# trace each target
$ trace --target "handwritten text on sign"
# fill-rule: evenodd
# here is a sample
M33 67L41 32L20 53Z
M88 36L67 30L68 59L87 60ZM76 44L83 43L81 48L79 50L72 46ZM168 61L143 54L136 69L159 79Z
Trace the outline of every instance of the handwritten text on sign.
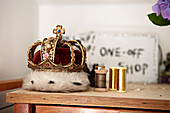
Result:
M87 64L91 67L94 63L97 63L101 65L105 65L107 69L112 66L112 67L116 67L118 66L123 67L127 67L128 81L131 82L144 82L153 83L157 82L158 74L158 55L157 57L158 49L158 43L155 37L156 36L144 35L132 35L128 34L124 35L125 34L119 34L91 33L83 33L85 34L80 34L72 35L72 39L79 39L82 41L86 48L88 55L88 60Z
M144 51L144 49L143 48L139 48L129 49L127 51L123 51L122 52L121 47L112 48L112 49L104 47L103 47L101 48L100 49L100 54L102 57L106 57L110 55L110 56L115 57L121 57L122 55L126 55L128 57L136 58L140 58L140 57ZM133 74L134 72L138 73L142 73L144 76L146 72L147 67L148 69L148 65L149 64L145 63L141 65L141 64L130 65L126 65L125 62L120 62L119 61L118 66L123 67L127 67L127 73Z

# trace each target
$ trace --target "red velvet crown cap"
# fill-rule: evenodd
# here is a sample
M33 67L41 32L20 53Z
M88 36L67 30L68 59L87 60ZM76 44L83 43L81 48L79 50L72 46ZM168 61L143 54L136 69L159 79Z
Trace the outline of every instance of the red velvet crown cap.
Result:
M70 63L71 59L71 53L69 48L63 48L59 47L56 49L56 53L54 63L59 64L59 63L63 65L65 65L69 63ZM77 64L81 64L82 58L82 53L78 50L73 51L75 52L75 59L76 59L75 63ZM33 60L33 63L38 64L42 61L41 60L40 50L38 51L34 54L33 58L32 62Z
M37 64L41 62L40 50L35 53L32 61L33 61L33 63Z
M62 34L65 34L65 30L61 25L57 25L56 28L57 29L53 29L53 33L56 34L56 37L54 37L44 38L43 41L37 41L32 44L29 48L27 52L28 67L32 69L34 72L34 70L45 71L52 71L56 72L60 71L73 72L78 72L82 71L85 66L86 58L86 50L80 40L62 40ZM41 46L41 48L39 51L35 51L38 46Z

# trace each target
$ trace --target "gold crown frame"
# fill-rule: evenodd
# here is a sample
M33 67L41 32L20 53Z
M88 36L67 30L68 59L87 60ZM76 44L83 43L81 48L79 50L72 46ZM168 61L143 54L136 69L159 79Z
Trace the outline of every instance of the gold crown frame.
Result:
M29 48L27 53L28 67L32 69L32 70L49 71L63 71L74 72L81 71L84 67L85 66L86 50L84 46L83 46L79 40L73 40L65 41L67 40L62 40L62 34L65 34L65 29L63 29L61 25L57 25L56 27L57 28L53 30L53 33L56 34L56 38L52 37L46 38L42 41L38 41L32 44ZM63 46L68 46L70 49L71 55L71 59L70 63L66 64L67 65L58 64L54 63L56 51L57 46L58 47L65 47ZM38 46L41 46L40 53L41 58L41 62L39 64L35 64L32 60L33 60L34 54L35 51ZM75 58L75 53L74 46L81 52L82 60L81 59L81 64L75 64L76 59Z

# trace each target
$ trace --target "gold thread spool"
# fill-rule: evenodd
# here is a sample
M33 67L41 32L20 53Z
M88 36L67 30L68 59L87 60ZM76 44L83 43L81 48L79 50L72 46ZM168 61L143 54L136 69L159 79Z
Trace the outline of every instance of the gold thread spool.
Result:
M95 69L98 70L105 70L105 66L95 66Z
M94 90L96 91L103 92L107 91L106 84L106 74L108 70L105 70L105 66L95 66L95 89Z
M110 67L109 70L109 89L112 90L117 90L117 67Z
M117 70L117 92L126 92L126 69L128 68L124 67L118 67Z

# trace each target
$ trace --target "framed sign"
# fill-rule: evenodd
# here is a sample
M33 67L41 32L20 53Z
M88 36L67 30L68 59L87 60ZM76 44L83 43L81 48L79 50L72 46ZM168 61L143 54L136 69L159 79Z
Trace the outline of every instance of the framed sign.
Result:
M85 46L87 51L87 56L88 60L87 63L89 67L96 63L106 66L106 69L109 69L109 67L127 67L127 82L137 82L152 83L156 83L158 78L158 42L156 38L156 36L150 35L144 35L126 34L96 33L92 32L90 33L86 33L72 34L70 37L73 39L80 39Z

